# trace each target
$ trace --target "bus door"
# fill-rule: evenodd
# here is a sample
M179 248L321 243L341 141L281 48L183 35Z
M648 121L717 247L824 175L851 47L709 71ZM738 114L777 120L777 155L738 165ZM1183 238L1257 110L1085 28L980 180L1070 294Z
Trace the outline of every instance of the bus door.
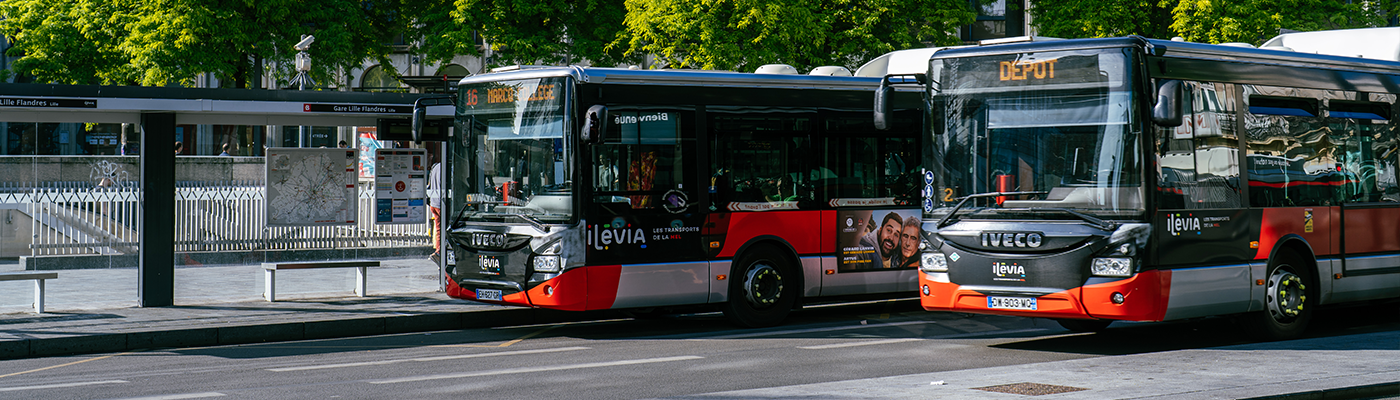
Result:
M1340 249L1344 261L1339 270L1346 276L1365 275L1388 269L1400 268L1400 209L1396 203L1400 198L1395 179L1397 145L1394 131L1390 125L1389 104L1339 101L1330 101L1328 123L1332 143L1337 146L1336 177L1340 210Z
M697 192L693 110L614 107L609 110L607 129L600 142L591 146L583 170L590 175L593 195L587 206L588 265L621 265L617 298L612 308L645 307L678 304L706 303L708 296L708 266L700 240L705 213L697 204Z

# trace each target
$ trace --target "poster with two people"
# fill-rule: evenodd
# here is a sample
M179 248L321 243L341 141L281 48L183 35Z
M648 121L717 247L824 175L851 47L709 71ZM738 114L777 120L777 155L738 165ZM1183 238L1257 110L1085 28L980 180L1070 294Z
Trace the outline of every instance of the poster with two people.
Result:
M838 212L837 224L838 270L844 272L912 268L917 268L920 261L921 224L919 211L915 209L907 210L847 210Z

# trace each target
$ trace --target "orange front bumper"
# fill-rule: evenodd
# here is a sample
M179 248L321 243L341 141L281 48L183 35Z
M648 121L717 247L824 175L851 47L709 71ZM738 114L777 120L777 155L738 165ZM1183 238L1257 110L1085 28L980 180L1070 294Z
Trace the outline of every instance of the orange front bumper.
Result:
M944 311L1015 316L1068 319L1102 319L1140 321L1161 321L1165 314L1170 286L1170 271L1152 270L1136 274L1132 277L1116 281L1087 285L1037 297L1036 311L995 309L988 307L987 295L963 288L958 284L931 279L930 273L920 273L921 306L928 311ZM1111 299L1113 293L1124 294L1123 304L1114 304ZM928 294L922 293L926 286Z

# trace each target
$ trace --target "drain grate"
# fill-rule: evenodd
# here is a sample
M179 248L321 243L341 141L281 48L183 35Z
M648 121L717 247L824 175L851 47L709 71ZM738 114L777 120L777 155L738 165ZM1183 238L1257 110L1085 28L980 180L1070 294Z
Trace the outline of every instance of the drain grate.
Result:
M972 389L994 392L1027 395L1032 396L1065 393L1088 390L1088 388L1083 388L1043 384L1035 383L1024 382L1019 383L981 387Z

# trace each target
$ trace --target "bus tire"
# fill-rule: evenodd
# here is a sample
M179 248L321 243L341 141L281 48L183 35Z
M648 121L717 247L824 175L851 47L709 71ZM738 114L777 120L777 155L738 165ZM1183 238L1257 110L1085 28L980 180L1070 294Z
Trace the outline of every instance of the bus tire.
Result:
M737 325L750 328L766 327L778 325L791 312L796 296L796 277L791 275L794 270L782 253L769 246L756 246L748 251L732 265L729 284L728 299L723 309L725 316Z
M1056 322L1064 328L1072 332L1087 333L1095 333L1104 331L1114 321L1110 320L1092 320L1070 319L1057 319Z
M1252 315L1256 336L1265 340L1285 340L1300 337L1306 328L1316 307L1316 295L1311 300L1307 295L1310 291L1307 287L1314 285L1312 275L1301 257L1291 250L1281 250L1272 261L1268 269L1265 291L1265 309Z

